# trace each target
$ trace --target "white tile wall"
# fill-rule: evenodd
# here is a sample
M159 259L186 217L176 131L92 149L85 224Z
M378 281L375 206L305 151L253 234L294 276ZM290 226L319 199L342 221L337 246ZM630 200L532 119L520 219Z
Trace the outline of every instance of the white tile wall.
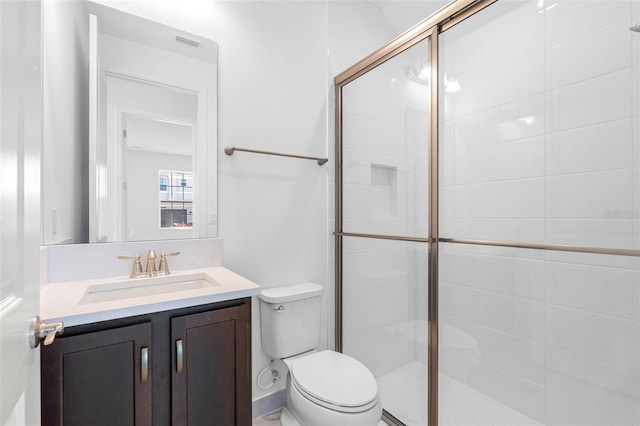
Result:
M489 218L540 218L544 216L544 178L531 178L527 179L494 182L490 182L484 185L484 195L483 200L485 211L485 216Z
M550 426L556 426L577 425L592 426L611 425L630 426L635 423L623 419L616 413L603 410L592 404L586 403L576 398L572 398L564 393L556 392L552 390L547 390L545 394L546 424Z
M548 175L588 172L595 170L629 169L634 166L633 119L628 118L600 124L596 124L553 133L546 135L546 171Z
M640 18L638 1L543 1L503 2L441 35L443 71L460 75L461 92L446 95L442 117L441 230L443 236L626 248L640 248L639 146L640 82L637 66L640 38L627 29ZM469 374L467 365L441 348L442 371L547 425L631 425L640 423L640 274L637 260L623 257L444 245L441 251L441 285L440 306L444 323L457 328L475 339L482 354L480 363Z
M359 359L378 377L414 360L419 350L416 335L424 330L417 330L411 327L412 321L419 315L426 317L425 306L419 305L416 301L418 294L424 294L426 287L417 283L426 284L427 264L425 248L418 244L383 240L374 240L355 238L344 238L344 259L343 267L344 305L343 314L344 352Z
M589 425L633 424L640 399L640 365L637 361L640 351L640 326L636 314L639 304L640 277L637 259L570 253L549 253L518 249L504 250L501 256L498 249L444 244L441 250L441 283L440 306L444 326L461 330L476 341L481 361L469 372L469 363L450 350L451 340L444 339L440 351L441 371L483 392L545 424L582 424L582 412L575 411L580 404L589 404L595 414ZM544 396L554 398L550 406L540 401ZM562 412L558 400L570 400Z
M616 21L594 31L582 34L578 37L548 49L545 64L547 89L554 89L630 67L632 61L631 48L632 39L628 29L628 15L624 19ZM594 52L598 52L596 61L594 57Z
M615 367L610 364L579 356L571 352L549 346L546 351L546 386L554 391L573 396L578 399L612 413L617 413L620 418L632 419L634 415L634 406L637 402L637 393L638 373Z
M547 118L547 131L550 132L569 129L626 118L632 116L632 80L630 67L621 70L605 74L557 89L548 91L546 104Z
M488 9L482 17L475 17L443 35L441 42L443 72L453 75L464 65L460 93L444 95L442 151L446 153L441 177L443 184L441 233L445 236L466 237L459 232L471 232L467 237L497 239L505 237L563 244L630 247L634 245L633 232L638 226L626 221L638 205L632 169L638 165L638 154L633 142L637 140L638 86L633 48L639 45L628 28L631 24L632 1L594 2L574 1L546 2L522 1ZM493 236L493 218L522 218L506 224ZM544 218L544 227L533 226L543 233L534 235L530 219ZM580 27L573 22L578 18L583 21ZM572 24L561 17L572 16Z
M413 47L402 56L388 61L343 88L344 121L345 125L343 136L343 205L344 231L393 235L426 235L426 220L428 201L427 145L423 142L428 139L428 87L407 78L407 66L420 67L428 56L428 45L424 42ZM377 178L383 173L389 174L384 183Z
M521 19L517 19L498 25L494 23L483 28L482 46L484 51L484 55L483 62L485 71L490 71L496 68L500 68L510 63L518 61L532 56L544 50L544 38L540 36L537 31L544 23L544 15L537 13L526 13Z
M630 319L633 317L633 290L635 286L634 271L630 269L615 268L590 265L571 264L555 262L547 262L546 267L546 301L550 304L612 316Z
M541 135L532 138L524 139L487 146L485 150L485 158L484 162L485 172L483 177L488 181L530 178L541 176L544 172L544 139Z
M545 32L545 45L550 48L595 31L611 23L631 16L631 9L633 1L616 0L612 1L558 1L557 6L550 9L545 14L546 25ZM548 7L556 1L546 0L544 6Z
M419 236L427 236L428 178L428 145L423 142L428 139L428 87L408 79L406 73L407 60L414 67L419 67L428 55L427 43L421 43L397 60L391 60L343 89L344 122L343 141L343 229L347 232ZM378 377L417 359L425 363L424 327L415 328L416 318L427 319L426 297L427 267L426 245L370 239L345 238L343 265L344 306L343 313L344 351L362 361Z
M632 211L633 205L633 176L631 168L622 170L602 171L548 177L546 191L547 217L552 218L584 218L614 220L616 212Z

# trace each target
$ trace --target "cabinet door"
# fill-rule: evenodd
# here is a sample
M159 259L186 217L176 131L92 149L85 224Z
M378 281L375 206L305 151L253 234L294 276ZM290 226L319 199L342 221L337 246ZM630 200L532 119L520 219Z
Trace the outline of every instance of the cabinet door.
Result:
M74 425L83 426L94 425L117 426L135 425L140 426L151 425L151 396L152 387L150 370L151 322L135 325L62 338L57 338L52 345L43 347L41 355L42 399L42 425Z
M226 426L251 424L251 399L250 395L251 377L250 357L249 304L173 318L171 322L173 347L172 362L172 426L189 425L195 426L206 425Z

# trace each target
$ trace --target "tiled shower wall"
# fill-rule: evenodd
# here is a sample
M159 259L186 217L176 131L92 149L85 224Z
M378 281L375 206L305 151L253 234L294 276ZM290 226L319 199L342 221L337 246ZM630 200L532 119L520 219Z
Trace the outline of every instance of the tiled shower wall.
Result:
M343 90L343 228L345 232L418 237L425 238L427 234L428 180L428 111L429 91L426 82L411 80L408 75L418 74L423 68L428 70L428 43L424 42L349 84ZM416 322L419 318L426 319L426 283L427 269L426 244L349 237L345 237L343 245L344 351L364 362L377 377L395 369L421 356L424 363L424 348L416 343Z
M441 236L446 237L621 248L640 248L640 35L628 29L640 19L640 1L512 1L504 0L441 35L441 71L460 82L461 91L444 95L441 119ZM440 352L441 371L548 425L632 425L640 423L640 262L634 258L613 256L443 244L440 252L441 322L464 332L476 340L479 354L454 357Z
M441 236L625 248L640 247L639 173L640 153L638 141L640 130L640 36L628 30L632 23L640 19L640 1L510 1L499 2L443 34L441 38L442 72L460 81L461 91L445 94L442 107L441 182Z

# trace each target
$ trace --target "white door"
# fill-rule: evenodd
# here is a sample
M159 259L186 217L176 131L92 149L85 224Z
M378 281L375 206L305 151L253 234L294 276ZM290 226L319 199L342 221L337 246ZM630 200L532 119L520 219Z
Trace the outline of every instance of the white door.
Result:
M29 348L28 331L30 319L39 313L39 267L40 219L40 162L42 133L41 42L41 0L0 0L0 231L0 425L38 425L40 421L39 350Z

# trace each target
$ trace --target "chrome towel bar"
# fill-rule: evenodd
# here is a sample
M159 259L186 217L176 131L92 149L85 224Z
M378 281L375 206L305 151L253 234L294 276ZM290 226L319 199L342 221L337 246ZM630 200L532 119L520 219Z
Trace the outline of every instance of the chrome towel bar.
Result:
M267 151L249 149L239 148L232 146L227 146L224 151L228 155L232 155L236 151L246 152L253 153L270 155L286 157L304 159L313 160L317 162L321 166L328 162L328 158L313 157L290 154L279 153Z

